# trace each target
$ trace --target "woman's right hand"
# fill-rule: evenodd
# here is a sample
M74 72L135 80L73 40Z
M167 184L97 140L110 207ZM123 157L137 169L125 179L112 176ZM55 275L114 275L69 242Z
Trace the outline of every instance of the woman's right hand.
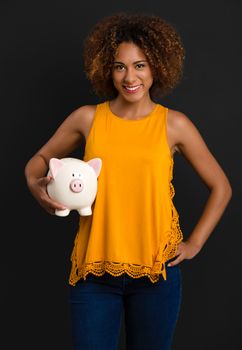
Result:
M43 208L49 213L53 215L55 214L55 209L62 210L67 208L61 204L56 202L50 198L47 192L47 184L52 180L52 176L46 176L38 179L32 179L32 180L28 182L28 186L31 192L34 197Z

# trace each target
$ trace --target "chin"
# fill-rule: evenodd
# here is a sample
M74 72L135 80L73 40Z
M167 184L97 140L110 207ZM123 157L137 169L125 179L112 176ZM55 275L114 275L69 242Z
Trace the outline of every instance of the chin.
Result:
M129 101L139 101L146 97L146 94L141 94L137 95L132 95L130 96L122 95L124 99L128 100Z

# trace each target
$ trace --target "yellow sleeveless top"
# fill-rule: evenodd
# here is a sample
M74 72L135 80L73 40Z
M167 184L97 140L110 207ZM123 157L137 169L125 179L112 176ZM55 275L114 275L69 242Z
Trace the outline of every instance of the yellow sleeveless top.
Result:
M114 276L118 276L125 273L134 278L138 278L146 275L153 283L158 281L161 274L166 281L166 268L164 263L175 256L178 243L182 242L183 236L179 223L179 216L172 200L175 193L172 183L174 161L171 154L167 139L167 108L157 103L152 112L143 118L136 120L124 119L112 113L108 100L97 105L90 132L86 142L83 160L87 161L93 158L98 157L102 159L102 167L98 179L98 187L96 197L92 207L92 216L80 216L79 228L75 238L71 259L72 265L69 280L69 284L74 286L81 277L85 279L88 273L100 276L106 272Z

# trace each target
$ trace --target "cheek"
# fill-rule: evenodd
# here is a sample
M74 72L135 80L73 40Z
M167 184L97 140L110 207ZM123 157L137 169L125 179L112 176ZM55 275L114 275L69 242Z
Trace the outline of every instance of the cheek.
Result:
M150 83L152 84L154 80L153 75L150 71L149 80L150 78Z
M119 83L121 80L121 74L117 74L113 73L112 75L112 79L114 84L117 83Z
M153 80L153 76L152 76L151 72L146 72L146 73L143 78L144 78L145 81L151 84L152 84Z

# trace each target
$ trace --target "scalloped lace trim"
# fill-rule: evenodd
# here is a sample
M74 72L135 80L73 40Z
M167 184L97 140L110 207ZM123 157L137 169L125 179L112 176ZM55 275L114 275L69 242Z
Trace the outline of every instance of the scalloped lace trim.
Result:
M74 286L81 277L85 280L88 273L91 273L97 276L102 276L106 271L113 276L116 277L126 273L133 278L139 278L143 276L148 276L152 283L156 283L159 279L159 274L151 274L151 267L143 266L134 264L124 263L117 263L106 261L99 261L101 262L86 263L79 269L75 263L72 269L69 281L69 284Z
M183 234L180 227L179 220L179 215L175 207L173 202L173 198L175 194L175 190L173 184L172 185L173 175L174 160L175 159L171 158L171 162L169 176L170 200L171 207L172 211L172 219L171 226L170 230L165 233L167 233L162 241L160 245L159 251L157 255L156 260L153 266L153 272L157 273L161 273L166 281L166 275L165 262L171 259L176 256L177 247L179 243L183 240Z
M171 228L164 237L160 245L159 250L154 263L152 267L145 266L136 264L120 263L105 261L93 262L84 264L80 269L77 265L76 253L78 234L75 239L74 248L71 257L72 266L69 281L69 285L75 286L80 277L86 279L87 274L91 273L97 276L101 276L106 272L116 277L126 273L133 278L139 278L146 275L154 283L158 281L161 274L166 281L166 273L165 262L173 258L176 254L178 244L183 240L183 235L179 223L179 215L173 203L173 198L175 194L173 183L172 185L174 161L171 157L171 162L169 176L170 199L172 211L172 217Z

